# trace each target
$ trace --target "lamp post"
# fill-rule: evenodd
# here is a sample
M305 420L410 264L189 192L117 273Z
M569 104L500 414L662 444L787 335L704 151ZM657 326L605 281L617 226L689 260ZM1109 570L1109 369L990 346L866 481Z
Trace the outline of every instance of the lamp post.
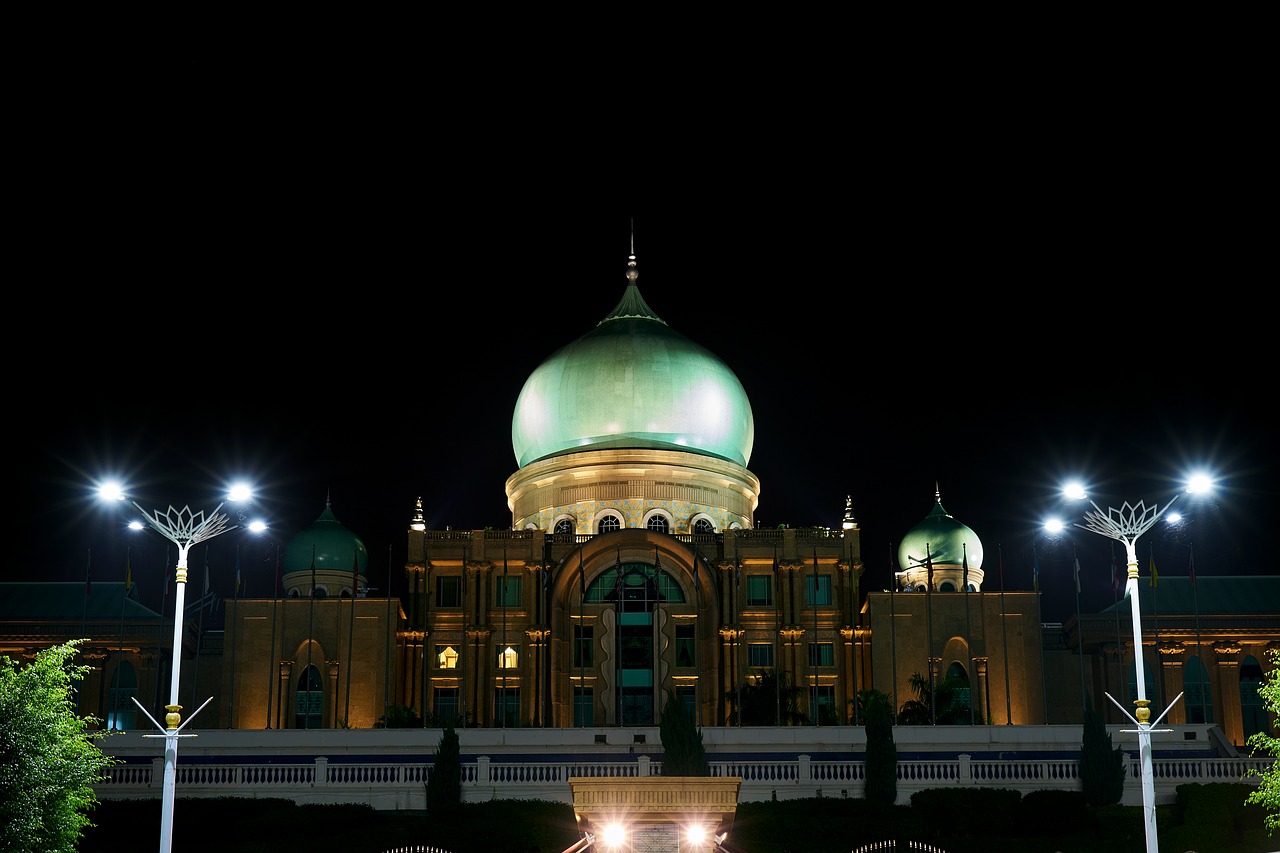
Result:
M180 718L179 689L187 560L190 548L237 527L222 510L222 502L207 516L203 510L193 512L188 505L177 511L171 504L163 514L158 510L149 513L134 501L130 501L150 527L177 546L178 556L175 571L175 609L172 651L172 665L169 701L164 728L139 704L142 710L163 733L165 744L160 846L160 853L171 853L173 817L176 782L176 767L178 740L185 725ZM127 499L117 484L106 484L99 491L106 498L123 501ZM246 486L235 486L228 497L228 501L247 500L252 495ZM188 722L206 705L207 701L188 718ZM141 523L135 521L131 526L141 529Z
M1138 564L1136 545L1138 538L1155 524L1180 495L1176 494L1161 509L1158 504L1148 507L1143 500L1134 505L1125 501L1119 509L1109 506L1105 512L1090 498L1092 510L1084 512L1084 524L1074 523L1077 527L1123 543L1126 549L1127 563L1126 596L1130 599L1135 660L1135 673L1137 696L1135 714L1130 718L1136 723L1139 743L1144 826L1147 853L1158 853L1158 844L1151 743L1150 702L1146 695L1142 642L1142 627L1138 591ZM1087 498L1084 488L1077 484L1069 484L1063 494L1070 500ZM1210 487L1207 478L1198 476L1191 481L1185 491L1192 493L1206 490Z

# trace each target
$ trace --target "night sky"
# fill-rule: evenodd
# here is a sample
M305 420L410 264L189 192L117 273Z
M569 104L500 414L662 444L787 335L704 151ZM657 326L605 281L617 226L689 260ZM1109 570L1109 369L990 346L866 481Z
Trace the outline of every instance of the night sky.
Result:
M3 579L83 579L90 550L94 583L123 578L126 544L144 603L158 607L165 542L155 533L123 533L123 513L92 500L92 483L109 473L124 477L144 507L213 507L227 475L257 480L260 512L285 541L331 506L371 551L371 586L397 591L416 497L431 528L509 527L503 484L515 469L509 422L523 380L549 354L592 328L622 297L633 226L641 294L671 327L718 354L742 380L755 413L756 439L749 467L762 481L758 525L838 526L848 494L863 531L864 588L887 588L892 547L932 510L936 487L947 510L983 540L990 591L1002 556L1006 589L1031 588L1031 542L1066 476L1085 477L1102 505L1166 501L1193 467L1213 471L1220 489L1176 538L1152 530L1138 545L1144 573L1151 542L1162 576L1184 574L1191 541L1198 576L1274 572L1264 540L1277 499L1269 345L1251 255L1260 227L1228 198L1233 160L1199 168L1185 136L1143 154L1134 138L1107 151L1071 138L970 137L935 151L901 121L846 150L810 124L813 144L764 145L734 122L733 148L686 151L680 177L649 179L637 136L653 142L654 128L620 114L581 139L548 139L516 114L465 123L458 101L387 111L391 96L361 100L358 85L330 72L324 93L300 74L260 80L179 64L168 78L137 60L79 77L24 137L38 188L23 198L20 242L37 262L19 273L25 308L11 315L8 421L18 468L16 558L4 561ZM1107 539L1082 531L1041 551L1046 620L1072 612L1071 545L1079 548L1085 610L1112 603ZM211 587L229 597L238 543L249 596L270 594L273 546L235 531L210 543Z
M20 457L22 560L6 563L5 578L82 579L91 547L95 582L123 576L124 542L146 601L159 596L160 536L120 533L126 515L90 500L91 483L108 473L123 476L148 510L183 503L211 510L223 475L253 476L262 496L256 509L285 540L319 515L328 496L337 518L363 538L372 555L371 585L384 588L388 558L396 590L414 501L420 496L431 529L509 527L503 483L515 470L509 422L521 385L538 363L606 316L623 294L631 219L624 214L607 223L593 215L522 229L499 221L457 222L421 233L422 253L400 251L401 275L312 262L277 284L256 272L229 291L276 306L258 309L213 297L208 322L134 322L118 357L95 356L58 382L56 403L31 406ZM932 509L936 486L946 510L982 538L990 591L1002 556L1007 590L1031 587L1031 541L1041 520L1058 509L1055 487L1071 474L1087 478L1104 507L1126 501L1167 502L1185 472L1201 466L1218 475L1220 492L1175 543L1150 531L1139 545L1144 574L1151 541L1163 575L1185 574L1189 542L1195 542L1199 576L1269 572L1261 546L1267 512L1276 499L1272 432L1249 396L1203 358L1174 365L1147 346L1125 350L1117 323L1096 321L1106 335L1079 336L1064 350L1072 323L1038 313L996 325L985 317L1000 301L992 291L944 284L910 270L859 269L856 235L842 248L831 222L770 221L767 237L704 224L687 214L634 225L641 293L667 324L715 352L738 374L754 407L756 440L749 467L762 480L758 525L838 526L847 494L861 525L867 587L886 588L891 547ZM1106 539L1080 530L1070 540L1040 547L1046 620L1073 611L1070 542L1081 554L1084 608L1111 603ZM236 543L241 543L246 595L270 594L271 546L230 532L210 544L211 587L230 597ZM198 547L190 565L202 572L203 550Z

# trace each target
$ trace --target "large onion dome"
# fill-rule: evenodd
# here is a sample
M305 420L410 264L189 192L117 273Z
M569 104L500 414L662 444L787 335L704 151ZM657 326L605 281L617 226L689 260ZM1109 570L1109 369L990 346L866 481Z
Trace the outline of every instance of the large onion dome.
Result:
M519 468L538 460L577 451L617 448L678 450L720 458L746 467L755 441L753 414L743 386L731 369L716 355L672 329L652 311L638 291L634 254L629 263L627 288L619 304L594 329L555 352L534 370L519 393L512 421L512 446Z

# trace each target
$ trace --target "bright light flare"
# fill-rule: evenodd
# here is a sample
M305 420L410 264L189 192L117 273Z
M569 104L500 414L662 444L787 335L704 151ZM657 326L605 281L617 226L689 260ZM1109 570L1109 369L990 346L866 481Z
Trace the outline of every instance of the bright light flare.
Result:
M1078 481L1071 481L1064 485L1062 490L1064 497L1068 500L1081 500L1087 498L1087 493L1082 483Z
M687 827L686 832L686 838L691 844L698 845L705 843L708 839L709 835L709 831L705 826L698 824Z
M1061 519L1055 518L1050 518L1044 522L1044 529L1051 534L1056 534L1060 533L1064 530L1066 525Z
M625 844L627 836L627 828L620 823L611 823L606 826L601 834L602 840L606 848L617 848Z

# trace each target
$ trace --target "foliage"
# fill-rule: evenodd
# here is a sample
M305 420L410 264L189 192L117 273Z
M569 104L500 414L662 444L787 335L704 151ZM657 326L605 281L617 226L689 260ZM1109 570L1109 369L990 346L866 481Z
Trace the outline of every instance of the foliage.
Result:
M889 697L880 690L863 690L858 693L858 701L865 721L866 741L866 784L865 795L867 799L893 805L897 797L897 759Z
M1265 771L1250 770L1249 775L1260 777L1258 788L1248 795L1246 803L1262 805L1266 812L1265 825L1269 835L1280 829L1280 761L1276 761ZM1264 706L1273 714L1280 715L1280 649L1271 649L1268 654L1274 666L1258 689ZM1256 751L1268 753L1280 760L1280 739L1263 730L1250 736L1246 743Z
M1123 794L1125 771L1125 756L1120 746L1112 747L1112 739L1101 716L1090 706L1085 712L1080 768L1081 782L1086 803L1090 806L1099 806L1119 803Z
M665 776L711 776L701 732L688 712L683 701L673 694L668 699L661 712L660 735L664 751L664 756L661 773Z
M428 812L437 815L450 812L455 809L461 801L461 768L459 736L452 726L446 726L441 736L432 769L428 778L426 796Z
M929 725L934 723L934 707L937 711L937 724L944 725L966 724L970 723L970 707L962 698L966 682L958 677L950 677L934 684L931 698L929 680L917 672L911 676L910 685L916 695L915 699L905 701L899 710L897 722L902 725Z
M86 813L99 804L92 787L104 778L108 769L119 761L103 753L93 742L109 734L89 727L102 722L94 717L77 717L73 696L73 682L82 681L89 668L69 663L84 640L74 640L38 652L31 663L21 667L8 656L0 657L0 849L17 853L57 853L75 851L85 828L93 825Z
M725 698L730 709L728 725L769 726L778 724L778 710L781 705L783 725L807 725L810 718L800 710L800 699L804 689L791 683L786 673L779 674L774 670L763 670L750 677L736 690L726 691Z

